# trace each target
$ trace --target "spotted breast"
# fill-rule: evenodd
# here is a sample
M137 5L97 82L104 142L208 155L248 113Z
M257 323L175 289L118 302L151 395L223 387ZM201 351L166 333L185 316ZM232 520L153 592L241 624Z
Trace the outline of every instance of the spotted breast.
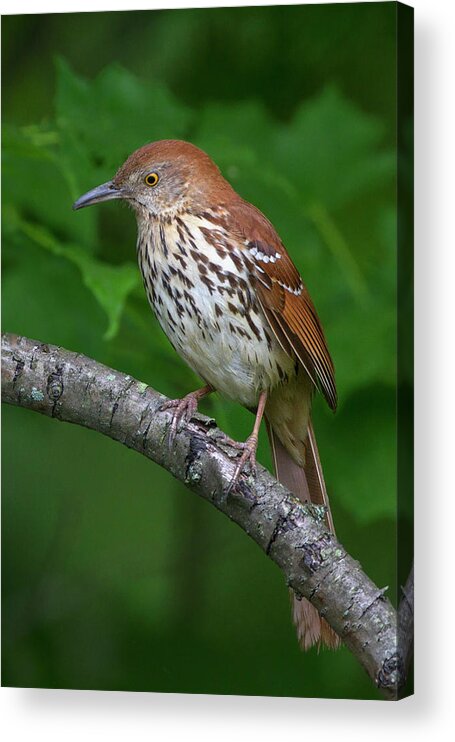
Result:
M254 291L255 267L264 258L271 261L279 259L279 253L266 257L257 246L251 244L229 231L225 222L226 214L221 209L201 214L186 212L171 218L148 218L140 221L138 241L138 259L147 295L160 325L175 349L198 375L224 395L251 408L256 406L260 392L265 389L270 390L294 375L296 370L295 363L280 345L270 327Z

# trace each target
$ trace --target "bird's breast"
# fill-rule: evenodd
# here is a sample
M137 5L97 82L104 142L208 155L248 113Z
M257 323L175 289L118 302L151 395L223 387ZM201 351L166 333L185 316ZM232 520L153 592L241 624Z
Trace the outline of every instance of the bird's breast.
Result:
M289 378L294 372L294 364L277 343L257 302L249 269L240 245L219 224L211 222L208 216L187 215L164 221L155 220L139 224L138 259L147 295L161 326L175 349L195 372L224 395L249 407L255 407L260 391L270 389Z

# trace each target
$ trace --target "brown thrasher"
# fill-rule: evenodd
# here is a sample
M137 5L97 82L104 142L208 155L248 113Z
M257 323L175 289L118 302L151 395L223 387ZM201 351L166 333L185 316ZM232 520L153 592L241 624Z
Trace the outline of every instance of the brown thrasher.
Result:
M271 223L257 208L242 199L224 178L210 157L190 142L167 140L151 143L135 151L120 168L112 180L86 193L72 206L76 209L112 199L124 199L135 210L138 227L137 254L147 296L160 324L176 351L206 383L205 387L165 406L175 409L170 435L174 436L180 419L189 419L197 409L198 400L215 390L257 413L252 434L243 445L233 483L248 462L254 471L259 428L264 413L278 479L302 501L325 505L327 525L333 530L333 523L310 415L313 392L319 387L333 411L337 402L334 369L321 325L305 285ZM336 648L341 640L306 599L298 600L293 593L293 616L301 646L306 649L317 643Z

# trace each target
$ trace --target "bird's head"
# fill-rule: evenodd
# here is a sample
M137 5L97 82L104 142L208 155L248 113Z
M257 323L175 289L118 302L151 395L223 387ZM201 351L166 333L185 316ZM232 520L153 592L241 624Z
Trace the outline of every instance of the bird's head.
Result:
M135 210L139 219L149 214L156 216L177 213L182 210L201 207L233 193L231 186L225 180L215 164L206 153L190 143L176 140L163 140L146 145L132 153L119 169L113 179L93 189L82 196L72 205L75 210L94 204L115 199L121 199L129 203Z

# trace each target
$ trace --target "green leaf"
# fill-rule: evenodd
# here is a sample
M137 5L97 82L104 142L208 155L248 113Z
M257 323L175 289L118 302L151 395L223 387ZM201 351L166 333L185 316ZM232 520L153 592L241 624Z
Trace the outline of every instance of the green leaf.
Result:
M333 88L328 88L319 95L303 103L289 126L277 132L272 155L298 187L305 202L310 205L315 201L321 201L327 209L338 208L354 197L388 181L393 176L396 162L394 152L381 149L380 144L384 134L383 125L374 117L362 112Z
M75 241L84 246L87 251L92 251L96 242L96 218L94 213L85 214L79 219L75 219L71 211L71 206L76 194L80 196L75 173L62 154L62 135L56 126L41 125L24 127L14 127L10 125L3 128L3 174L5 187L4 196L5 203L13 204L22 211L30 215L34 220L46 223L53 230L64 235L66 239Z
M72 167L77 167L77 157L82 156L90 163L105 174L105 179L113 176L116 170L133 150L150 141L167 138L181 138L185 136L194 114L186 107L179 103L166 88L157 82L144 83L118 65L107 67L90 83L77 76L61 58L57 64L57 80L56 113L59 128L66 134L67 160Z
M121 315L127 298L131 291L139 285L139 272L135 265L128 263L121 265L110 265L97 260L90 256L76 245L63 245L43 226L31 223L21 218L12 211L8 209L7 216L11 229L16 228L35 244L57 256L62 257L76 265L80 271L84 283L94 296L108 317L108 326L104 336L107 341L113 339L118 331Z

